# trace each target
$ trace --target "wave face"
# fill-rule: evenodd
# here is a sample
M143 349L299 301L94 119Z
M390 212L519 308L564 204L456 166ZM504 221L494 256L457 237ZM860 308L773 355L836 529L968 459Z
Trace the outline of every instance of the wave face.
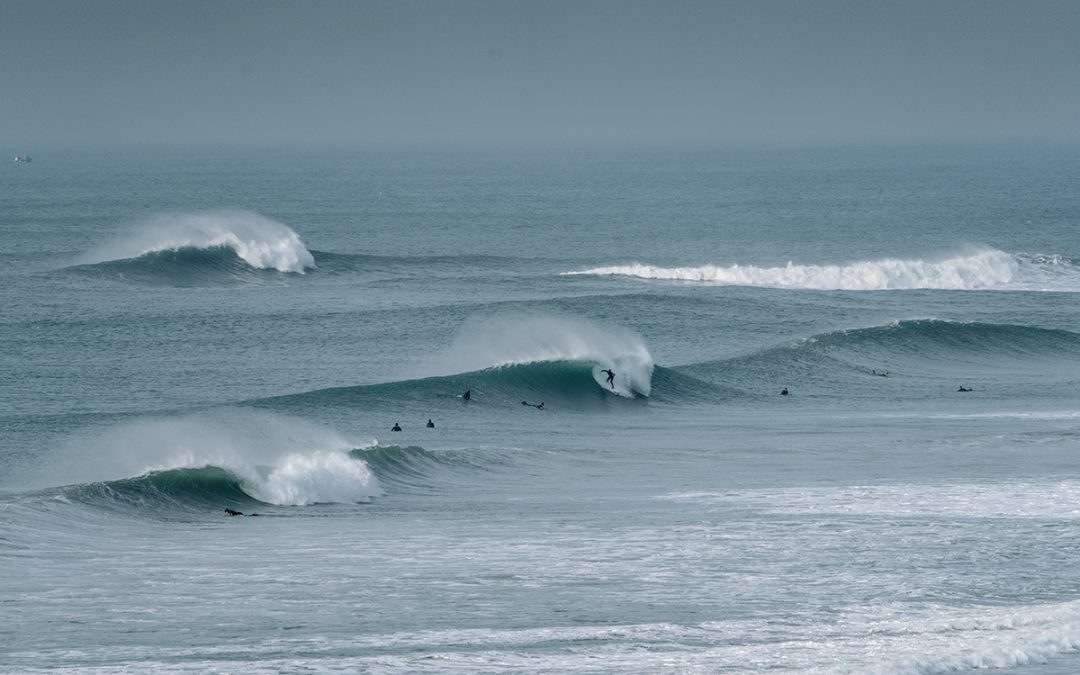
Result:
M262 400L270 406L317 408L328 405L358 406L366 409L399 410L402 404L412 403L456 405L464 391L471 391L474 399L518 405L523 399L532 404L560 402L568 408L582 409L616 400L644 399L651 395L655 365L644 340L630 332L598 325L582 319L545 317L475 321L467 324L451 348L416 369L415 377L387 383L326 389ZM681 390L694 389L693 379L672 371L663 371L664 381L677 381ZM615 373L610 385L604 369Z
M201 213L161 214L133 229L129 234L102 247L87 256L84 262L90 264L147 258L142 262L152 266L198 265L208 257L221 257L222 250L228 250L252 269L304 274L305 270L315 268L314 258L294 231L286 226L256 213L240 210L224 210Z
M564 275L626 276L652 280L684 281L726 285L795 289L863 291L892 290L1033 290L1080 292L1080 266L1070 259L1059 256L1012 254L993 249L986 249L977 252L935 260L908 260L889 258L838 265L806 265L790 262L784 267L733 266L659 267L636 263L620 266L597 267Z
M460 332L451 348L428 367L429 371L444 374L545 363L564 365L550 368L578 368L582 365L589 365L592 378L598 386L624 397L650 396L654 360L641 337L626 330L603 326L583 319L558 317L508 317L477 321L467 324ZM608 385L605 369L615 373L613 382Z
M831 390L842 396L879 390L882 385L879 375L888 371L891 381L948 377L972 373L985 380L994 375L1015 382L1028 381L1035 383L1072 382L1076 370L1066 367L1080 357L1080 335L1068 331L1010 324L964 323L929 319L899 321L888 325L829 332L733 358L680 367L676 370L710 381L722 382L749 390L757 388L764 382L798 383L803 387L812 386ZM1054 387L1047 387L1047 395L1053 395ZM895 385L887 390L896 394Z
M190 508L219 507L251 500L281 506L365 502L383 493L377 480L363 460L350 454L359 445L348 441L333 431L299 420L264 413L234 412L229 417L205 415L135 422L117 426L67 449L71 459L63 464L67 472L80 478L56 477L74 484L63 492L68 499L112 506L185 506Z

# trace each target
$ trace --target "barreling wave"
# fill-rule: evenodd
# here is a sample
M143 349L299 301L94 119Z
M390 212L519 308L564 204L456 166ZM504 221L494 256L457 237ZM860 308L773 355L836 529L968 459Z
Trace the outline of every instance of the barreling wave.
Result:
M784 267L762 267L750 265L679 267L661 267L635 263L627 265L600 267L562 274L569 275L625 276L651 280L699 282L712 284L794 289L864 291L893 290L1012 290L1080 292L1080 264L1068 258L1052 255L1013 254L994 249L985 249L974 252L935 260L886 258L838 265L812 265L790 262Z
M221 268L230 273L236 272L238 261L255 270L275 270L279 272L302 274L315 266L314 258L293 230L282 224L253 212L238 210L225 210L201 213L160 214L137 226L124 236L102 246L86 256L82 262L87 265L129 260L129 265L120 270L140 270L147 274L159 269L165 275L189 265L198 270Z
M265 399L254 403L275 407L318 408L329 405L343 405L384 410L400 410L402 405L445 406L459 405L463 391L471 391L473 400L517 406L523 399L531 403L561 404L563 409L581 410L618 402L641 401L654 395L654 380L662 387L661 400L683 400L716 396L720 388L685 374L656 366L643 340L632 333L578 319L546 317L478 321L467 325L456 345L424 366L423 371L437 374L377 384L339 387ZM610 384L605 369L615 374Z
M374 445L374 441L357 444L330 430L296 419L252 411L224 411L173 418L152 419L125 423L90 436L73 440L67 449L68 458L54 468L55 478L72 486L61 490L67 499L114 507L138 506L198 509L253 501L282 506L366 502L382 494L381 486L364 461L351 453L359 447Z
M261 285L272 282L278 275L277 271L254 268L236 254L235 250L226 245L207 248L188 248L150 252L135 258L72 266L69 270L85 275L151 284L163 284L181 287L211 286L236 284L241 285Z
M643 340L636 334L619 328L604 326L580 318L541 316L520 316L481 319L466 324L449 350L435 359L428 369L443 374L515 366L537 365L537 376L564 379L573 377L564 371L579 372L587 366L596 385L617 395L629 398L650 395L654 360ZM615 373L613 381L609 384L604 369ZM545 363L556 369L557 373L546 373Z
M403 406L421 407L430 411L453 408L462 404L461 393L470 391L473 405L509 405L518 407L523 399L534 405L543 401L549 409L574 410L580 411L622 403L643 402L647 397L639 394L620 394L597 380L605 380L603 375L597 375L599 366L592 362L570 361L553 361L493 367L454 375L405 380L376 384L330 388L258 400L251 403L276 409L320 410L328 406L345 406L371 410L400 411ZM714 386L676 372L656 367L656 378L671 383L671 392L678 396L690 391L713 390Z
M120 507L202 509L260 503L282 506L301 506L322 503L352 503L367 502L383 493L378 482L364 462L339 451L322 451L311 453L296 453L283 457L276 465L253 465L230 461L223 467L195 460L191 466L151 471L135 477L75 486L65 490L65 496L72 500Z

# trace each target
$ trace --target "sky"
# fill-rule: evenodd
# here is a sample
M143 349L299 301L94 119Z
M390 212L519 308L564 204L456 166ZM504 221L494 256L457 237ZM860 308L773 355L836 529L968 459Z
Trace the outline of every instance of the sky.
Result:
M0 0L0 145L26 148L52 144L296 146L481 142L604 143L970 140L1080 141L1080 0L660 0L353 0Z

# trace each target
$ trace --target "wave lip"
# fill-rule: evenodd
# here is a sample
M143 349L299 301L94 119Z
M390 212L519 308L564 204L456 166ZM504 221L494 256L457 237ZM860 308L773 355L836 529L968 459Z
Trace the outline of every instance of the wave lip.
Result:
M197 507L220 500L252 499L280 506L366 502L384 493L365 461L349 453L374 443L351 441L334 431L296 418L255 411L225 410L184 416L134 420L72 439L67 447L59 450L65 459L51 463L47 485L74 485L74 497L101 504L170 501Z
M241 505L251 500L279 506L300 506L329 503L364 503L383 494L378 482L364 461L339 451L317 451L312 453L294 453L278 460L275 465L254 465L226 458L211 460L193 457L149 470L135 477L74 486L64 489L65 495L76 500L113 506L165 504L200 509L225 505Z
M169 251L202 250L225 248L232 249L239 258L255 269L273 269L281 272L303 274L305 270L316 268L314 258L297 233L285 225L256 213L242 210L223 210L199 213L160 214L135 229L126 236L103 246L87 256L86 263L95 263L139 258L147 255Z
M908 260L888 258L837 265L804 265L791 262L782 267L761 267L750 265L679 267L663 267L634 263L628 265L600 267L562 274L567 275L627 276L653 280L687 281L726 285L815 290L843 290L852 291L933 289L940 290L975 290L1017 288L1040 291L1038 280L1029 288L1023 282L1022 268L1040 268L1051 264L1062 267L1061 259L1032 256L1021 258L996 249L984 249L970 254L954 256L937 261L917 259ZM1075 290L1080 290L1080 271L1073 267L1062 280L1060 268L1053 280L1058 284L1064 281ZM1069 290L1065 288L1053 288L1049 290Z
M444 374L457 374L474 371L488 371L541 364L579 364L589 369L594 382L605 390L623 397L650 396L651 378L655 366L653 358L644 341L634 333L619 328L603 326L582 318L539 316L490 318L474 322L457 337L454 345L430 368ZM609 385L604 369L614 372L613 382Z

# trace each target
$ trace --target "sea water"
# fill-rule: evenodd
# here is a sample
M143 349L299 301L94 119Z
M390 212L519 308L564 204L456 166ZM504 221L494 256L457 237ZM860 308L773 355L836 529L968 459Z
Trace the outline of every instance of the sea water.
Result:
M346 151L54 151L0 170L0 667L8 673L532 672L935 673L998 667L1012 672L1071 673L1080 665L1080 147L939 145L918 147L369 148Z

